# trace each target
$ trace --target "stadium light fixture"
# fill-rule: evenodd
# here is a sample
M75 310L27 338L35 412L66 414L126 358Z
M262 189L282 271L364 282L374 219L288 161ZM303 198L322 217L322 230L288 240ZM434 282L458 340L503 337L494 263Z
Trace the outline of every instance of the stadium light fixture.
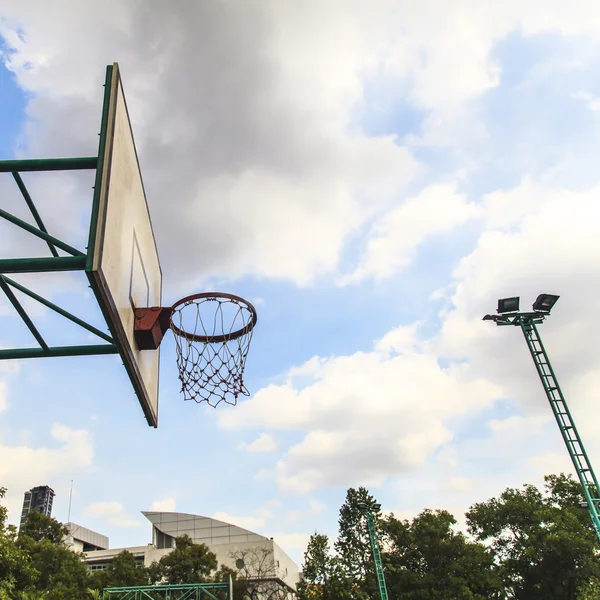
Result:
M537 298L533 304L533 310L538 311L549 312L553 307L559 298L559 295L545 294L540 294Z
M520 297L511 297L507 298L498 300L498 305L497 312L500 313L515 312L519 310Z

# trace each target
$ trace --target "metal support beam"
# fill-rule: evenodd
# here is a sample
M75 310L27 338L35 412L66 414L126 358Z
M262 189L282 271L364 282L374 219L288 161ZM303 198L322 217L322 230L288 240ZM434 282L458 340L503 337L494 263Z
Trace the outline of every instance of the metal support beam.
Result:
M0 349L0 360L34 358L57 357L114 354L118 354L118 348L113 344L103 345L91 345L71 346L40 348Z
M0 172L11 172L51 171L74 170L87 170L96 169L98 162L98 157L72 157L67 158L26 159L8 160L0 161Z
M18 300L10 288L7 282L1 274L0 276L0 287L14 307L17 312L36 340L41 347L42 350L46 351L49 349L47 344Z
M84 270L86 263L86 255L80 256L68 256L32 258L0 259L0 273L6 273L10 274L15 273L51 272Z
M112 588L105 588L103 591L103 600L142 600L146 599L151 600L185 600L193 598L199 600L203 598L209 598L212 600L219 600L219 597L215 595L215 590L224 590L226 599L232 600L231 589L229 582L208 582L196 584L181 584Z
M2 209L0 209L0 216L32 234L52 244L74 256L85 256L85 254L51 235L35 227Z
M18 172L13 172L12 174L35 220L40 230L48 235L48 232L23 181ZM49 248L54 257L59 256L55 246L50 240L46 240Z
M0 280L3 279L6 283L25 294L37 301L92 333L112 344L114 341L112 337L75 316L46 299L33 292L24 286L13 280L5 276L0 275Z

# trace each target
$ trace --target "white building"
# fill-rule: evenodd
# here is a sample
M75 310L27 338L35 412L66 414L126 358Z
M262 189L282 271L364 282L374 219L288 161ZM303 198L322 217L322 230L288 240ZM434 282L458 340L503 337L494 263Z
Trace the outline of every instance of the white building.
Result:
M258 551L263 555L268 554L269 560L264 562L259 577L277 580L286 588L295 591L299 576L299 568L273 539L222 521L193 514L170 512L143 512L144 516L152 523L152 543L145 546L85 551L86 561L90 570L104 569L121 552L126 550L133 554L140 565L148 566L170 552L175 546L175 538L186 534L196 543L205 543L216 556L219 564L223 564L246 575L256 576L252 562Z
M65 541L67 546L76 552L84 552L96 550L103 550L109 548L109 541L108 537L71 522L64 524L67 529L69 534Z

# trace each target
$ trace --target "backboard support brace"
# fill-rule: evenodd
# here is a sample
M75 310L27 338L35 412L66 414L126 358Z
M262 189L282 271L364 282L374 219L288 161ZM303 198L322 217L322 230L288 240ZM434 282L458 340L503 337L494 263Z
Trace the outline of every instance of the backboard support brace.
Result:
M170 327L171 307L152 307L148 308L137 308L135 311L135 327L134 334L137 345L140 350L153 350L159 347L166 332Z

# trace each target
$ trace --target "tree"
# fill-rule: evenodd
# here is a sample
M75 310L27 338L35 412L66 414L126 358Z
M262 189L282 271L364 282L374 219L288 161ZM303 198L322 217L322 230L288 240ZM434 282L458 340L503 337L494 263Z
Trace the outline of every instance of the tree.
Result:
M355 592L357 600L362 597L361 593L366 598L374 598L378 596L378 588L367 526L360 504L373 508L377 502L365 487L359 487L357 491L353 488L348 489L345 501L340 509L339 528L339 535L334 547L339 557L339 564L346 577L358 585L360 589ZM372 509L373 514L379 519L381 515Z
M298 600L351 600L355 598L356 587L346 575L340 562L339 558L331 555L328 536L315 532L310 538L304 555L303 568L303 579L298 585Z
M134 555L126 550L124 550L113 559L105 570L96 571L90 574L90 579L89 588L96 590L101 590L107 587L141 586L150 584L150 577L147 569L142 565L138 565Z
M380 527L385 546L386 578L389 593L392 598L402 598L413 600L485 600L501 597L502 585L494 567L494 554L480 543L470 542L462 533L452 530L457 521L449 512L442 510L424 510L410 522L398 520L393 514L382 520Z
M518 600L577 600L591 580L600 578L600 565L598 559L598 540L592 528L586 509L581 507L583 497L579 483L563 474L546 476L544 493L531 485L526 485L521 489L507 489L501 495L486 502L475 504L467 513L468 530L482 541L489 543L496 554L499 572L503 579L509 597Z
M204 544L195 544L187 534L176 538L176 547L172 551L150 567L150 575L153 582L160 581L171 584L199 583L209 581L211 573L216 570L218 565L216 555Z
M273 549L258 546L248 549L230 553L230 557L234 560L237 570L237 576L234 583L234 596L246 600L286 600L291 593L282 580L281 574L273 554Z
M48 516L32 511L17 538L16 543L20 550L29 556L31 566L38 572L34 582L23 591L42 593L49 600L79 600L83 590L87 590L88 578L87 568L82 561L83 556L67 548L64 542L68 531L60 523Z
M16 528L6 525L7 513L6 508L0 504L0 600L8 600L16 597L17 592L30 586L37 576L37 572L31 565L28 555L19 548L16 543ZM4 498L7 489L0 486L0 499Z

